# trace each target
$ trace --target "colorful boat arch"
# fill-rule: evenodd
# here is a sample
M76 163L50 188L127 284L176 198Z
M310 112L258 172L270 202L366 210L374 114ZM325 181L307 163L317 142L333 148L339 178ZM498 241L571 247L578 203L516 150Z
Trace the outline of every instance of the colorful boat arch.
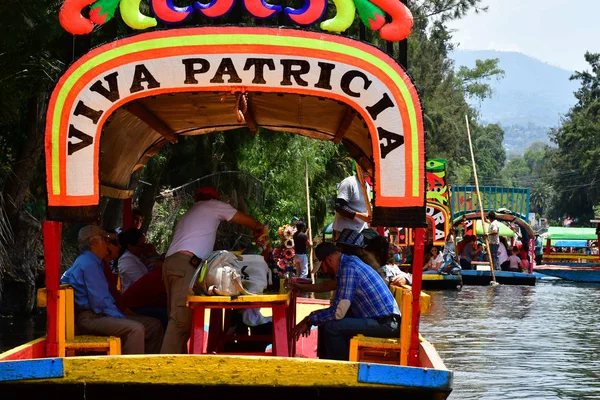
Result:
M100 139L104 125L113 112L132 101L162 94L187 92L268 93L286 93L330 99L343 103L355 110L366 124L372 157L375 199L374 220L385 220L388 226L400 225L425 226L424 133L420 100L412 81L397 62L375 47L345 37L279 28L229 27L203 27L150 32L119 40L94 49L72 65L59 81L52 95L47 115L46 136L46 164L49 218L60 220L71 207L97 207L100 198L99 181Z

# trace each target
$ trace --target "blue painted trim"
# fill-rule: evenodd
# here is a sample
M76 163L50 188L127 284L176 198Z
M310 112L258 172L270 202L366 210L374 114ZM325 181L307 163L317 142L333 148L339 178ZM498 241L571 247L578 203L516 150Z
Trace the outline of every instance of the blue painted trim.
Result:
M451 389L453 373L447 370L440 370L421 368L389 365L360 363L358 374L358 382L365 383L382 384L407 387L412 388L426 389L449 390Z
M495 277L512 278L535 278L535 275L526 273L518 272L503 271L495 270ZM464 276L471 276L469 277L478 276L482 276L491 277L491 273L489 270L485 271L477 270L462 270L461 273Z
M0 382L9 381L36 379L59 378L64 377L64 373L63 358L47 358L45 359L22 360L12 361L4 361L0 362Z

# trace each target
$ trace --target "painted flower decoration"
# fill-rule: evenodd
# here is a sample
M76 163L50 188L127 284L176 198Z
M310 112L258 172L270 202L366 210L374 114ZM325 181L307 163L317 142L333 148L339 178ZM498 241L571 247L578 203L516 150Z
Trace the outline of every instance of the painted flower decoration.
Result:
M278 263L277 264L280 269L285 269L285 263L283 259L279 259Z
M287 239L292 237L294 233L294 229L293 227L288 225L284 229L283 237Z
M294 247L294 243L293 239L288 239L284 242L284 246L288 249L292 249Z
M273 255L274 259L278 260L281 256L281 250L279 248L275 248L273 252Z
M294 257L295 256L295 252L293 248L286 248L283 253L285 258L290 259Z
M278 235L279 237L283 237L285 228L285 226L280 226L282 227L279 227L278 231Z

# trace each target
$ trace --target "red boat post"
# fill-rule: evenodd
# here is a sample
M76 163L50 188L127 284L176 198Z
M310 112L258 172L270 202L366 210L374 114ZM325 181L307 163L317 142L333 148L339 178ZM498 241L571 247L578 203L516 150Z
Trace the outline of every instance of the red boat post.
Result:
M58 356L58 347L57 326L58 310L57 306L58 300L59 280L61 256L62 228L62 223L57 221L44 221L43 226L44 254L45 264L45 278L47 293L47 330L46 357L54 357Z

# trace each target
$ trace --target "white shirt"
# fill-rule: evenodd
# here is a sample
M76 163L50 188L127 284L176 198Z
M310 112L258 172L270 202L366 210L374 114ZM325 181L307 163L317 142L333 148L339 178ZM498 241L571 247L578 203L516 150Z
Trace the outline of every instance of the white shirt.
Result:
M346 178L339 184L337 197L346 201L349 208L356 212L365 213L367 209L363 193L359 184L358 177L354 176L351 176ZM364 221L356 218L352 219L343 216L336 212L332 228L337 231L341 231L346 228L361 232L369 225Z
M167 257L179 251L187 251L191 252L201 259L205 260L213 250L216 239L216 235L220 222L224 220L230 221L236 213L238 211L230 205L214 199L206 201L199 201L183 215L177 225L172 242L166 254Z
M500 229L498 220L493 220L489 225L488 232L490 243L491 244L498 244L500 243L499 238L499 231Z
M127 250L118 260L118 265L119 275L121 279L122 290L125 291L137 280L149 272L147 266L135 255Z
M502 264L509 259L509 258L506 247L505 247L503 243L500 243L498 251L498 259L500 264Z
M448 238L447 236L443 252L444 255L450 254L454 255L455 252L454 239L453 235L448 235Z

